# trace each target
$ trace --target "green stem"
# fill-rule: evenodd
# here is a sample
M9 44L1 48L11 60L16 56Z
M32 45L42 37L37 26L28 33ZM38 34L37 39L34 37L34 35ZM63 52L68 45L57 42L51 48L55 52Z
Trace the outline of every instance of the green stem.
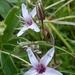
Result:
M31 64L25 60L13 54L9 53L5 51L0 50L0 52L4 54L9 55L16 58L29 65L30 67L31 65Z
M49 23L50 24L46 25L48 28L53 30L58 36L61 40L72 53L74 53L74 50L72 48L67 42L61 35L53 25Z

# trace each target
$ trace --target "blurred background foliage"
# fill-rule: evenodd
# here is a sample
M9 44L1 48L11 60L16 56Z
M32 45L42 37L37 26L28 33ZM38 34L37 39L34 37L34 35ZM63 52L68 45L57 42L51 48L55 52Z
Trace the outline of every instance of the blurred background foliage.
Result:
M28 6L28 10L31 11L34 6L37 2L37 0L0 0L0 30L0 34L2 33L2 35L0 35L0 71L0 75L23 75L30 67L30 66L26 64L28 64L29 60L26 52L19 46L17 42L24 41L22 42L26 42L28 40L34 43L35 41L39 41L38 44L40 45L40 49L43 53L44 54L51 46L43 41L43 37L40 31L38 34L31 30L26 31L21 37L16 37L16 35L18 32L18 30L16 28L21 26L21 24L18 17L15 15L21 15L21 4L24 3ZM62 21L62 24L58 23L52 23L54 22L48 23L44 23L45 26L49 28L49 31L51 28L51 31L54 36L55 41L56 55L56 60L62 64L57 68L57 69L65 75L75 75L75 0L42 0L43 6L43 7L45 10L46 19L49 21L50 21L54 20L59 19L58 21ZM58 4L52 7L48 8L47 7L59 1L63 1ZM1 29L1 25L5 25L5 27L3 26L5 30L6 31L1 32L2 31ZM50 64L51 68L54 64L52 59L51 66ZM39 27L41 28L41 23L38 23ZM50 42L50 38L48 35L47 38ZM70 16L70 18L66 18L66 16ZM65 20L68 23L66 24L65 25ZM36 15L35 19L38 20ZM73 24L72 26L70 23L70 21ZM41 57L43 55L37 55ZM58 9L60 11L57 11ZM57 12L55 13L56 10ZM27 60L28 62L26 62ZM65 4L67 5L64 5ZM62 18L64 19L61 19ZM41 42L42 41L44 42Z

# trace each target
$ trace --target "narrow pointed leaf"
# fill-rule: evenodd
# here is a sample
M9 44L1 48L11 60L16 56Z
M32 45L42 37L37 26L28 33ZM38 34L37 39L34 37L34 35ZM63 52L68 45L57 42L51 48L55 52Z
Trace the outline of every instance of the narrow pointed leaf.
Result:
M17 73L17 69L13 61L8 55L2 54L1 55L1 61L2 69L4 73L4 75L15 75Z
M17 14L19 10L18 11L18 7L13 7L7 15L5 21L4 22L7 26L7 27L2 38L3 43L4 42L7 42L10 38L14 31L14 29L18 24L18 17L15 15Z

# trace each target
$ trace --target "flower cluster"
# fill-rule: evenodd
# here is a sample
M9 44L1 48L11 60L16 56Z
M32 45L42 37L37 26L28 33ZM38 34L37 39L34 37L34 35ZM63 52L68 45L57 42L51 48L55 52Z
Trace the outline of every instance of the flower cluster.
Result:
M33 51L37 53L43 53L37 49L35 49L35 45L27 46L28 45L24 46L23 46L27 52L28 54L28 56L32 66L33 66L30 70L25 73L24 75L63 75L63 74L53 68L48 67L48 65L54 55L55 51L54 45L40 60L39 62L36 57L33 52ZM40 30L36 23L35 23L33 19L37 13L37 15L39 20L41 20L42 24L42 29L44 38L47 43L46 38L44 31L45 30L46 30L48 34L50 32L48 30L44 28L43 21L45 18L45 16L43 10L42 4L39 2L36 8L35 6L34 8L29 15L27 8L27 7L23 2L22 5L22 16L20 16L20 17L24 23L23 26L19 32L18 31L17 37L21 36L26 30L31 29L36 32L40 32ZM22 45L24 43L22 42L20 43L18 43ZM40 46L38 45L37 45L38 47ZM36 10L37 8L37 12Z

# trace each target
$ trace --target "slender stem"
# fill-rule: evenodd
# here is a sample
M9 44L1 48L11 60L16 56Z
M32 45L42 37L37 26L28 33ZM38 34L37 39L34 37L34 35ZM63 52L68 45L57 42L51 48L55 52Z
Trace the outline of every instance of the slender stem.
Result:
M4 54L9 55L18 59L31 66L31 64L23 59L13 54L0 50L0 52Z
M73 54L74 52L74 50L72 48L67 42L56 29L52 24L49 24L45 26L49 27L48 28L53 30L58 36L66 46Z
M69 16L67 16L59 18L57 18L49 21L58 21L66 19L75 18L75 16L73 15Z
M71 9L70 11L70 2L68 5L68 11L70 14Z
M57 62L56 59L56 51L55 49L54 58L54 62L56 66L61 64L59 63L61 62Z
M44 41L45 39L46 43L51 44L54 46L54 38L52 34L47 28L45 29L43 24L43 20L41 21L42 23L42 33L44 37ZM51 43L47 41L46 36L44 31L46 30L47 32L47 34L48 32L51 37L52 42ZM58 64L56 60L56 52L55 50L54 57L54 61L55 65L59 65Z
M47 42L45 33L45 29L43 24L43 20L41 20L42 26L42 33L45 41Z
M49 28L46 28L47 34L48 32L51 38L51 43L48 44L54 45L54 43L55 43L53 34L51 33L52 32L47 29Z
M50 44L54 45L54 43L55 43L53 34L47 29L46 30L49 34L50 36L51 34L52 43ZM55 65L58 65L61 64L56 61L56 51L55 49L54 57L54 61Z

